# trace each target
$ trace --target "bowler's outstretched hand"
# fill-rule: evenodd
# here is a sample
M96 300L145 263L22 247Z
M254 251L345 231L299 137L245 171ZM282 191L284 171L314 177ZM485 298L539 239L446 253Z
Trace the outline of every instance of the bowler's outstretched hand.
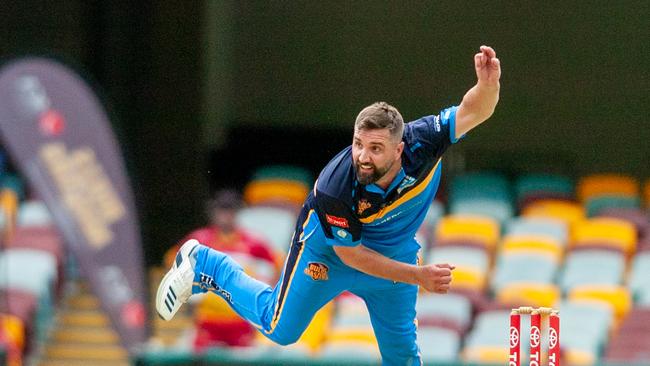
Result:
M493 85L498 83L500 78L501 72L500 62L496 55L494 49L488 46L480 46L480 52L474 56L475 67L478 80L479 83L485 83L488 85Z

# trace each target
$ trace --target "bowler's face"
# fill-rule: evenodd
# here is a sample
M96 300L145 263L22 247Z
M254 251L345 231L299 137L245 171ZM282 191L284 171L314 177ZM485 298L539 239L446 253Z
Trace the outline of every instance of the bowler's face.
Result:
M397 160L400 158L403 146L401 141L397 142L392 138L388 129L374 129L372 130L355 130L352 147L352 157L357 179L361 184L366 185L374 183L383 177L389 172Z

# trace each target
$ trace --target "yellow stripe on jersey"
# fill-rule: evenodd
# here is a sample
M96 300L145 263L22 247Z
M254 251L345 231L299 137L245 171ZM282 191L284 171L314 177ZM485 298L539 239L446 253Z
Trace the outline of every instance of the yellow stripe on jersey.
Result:
M372 223L374 220L383 218L386 215L404 203L420 194L423 190L424 191L431 181L439 165L441 160L439 158L438 161L431 171L423 181L397 200L390 205L385 207L375 214L370 216L366 218L360 218L360 221L365 224Z

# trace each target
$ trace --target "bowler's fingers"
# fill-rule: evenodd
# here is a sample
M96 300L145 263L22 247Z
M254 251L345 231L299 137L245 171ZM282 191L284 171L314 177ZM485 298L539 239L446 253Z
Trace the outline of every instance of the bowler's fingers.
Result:
M480 48L481 52L487 56L489 60L490 59L496 57L496 53L493 48L488 46L482 45Z
M475 64L475 68L479 69L483 66L482 61L483 54L481 53L477 53L476 55L475 53L474 60Z
M497 57L491 59L491 63L490 64L493 69L498 70L500 67L500 61Z
M456 268L455 265L446 263L441 263L443 264L436 264L437 267L442 268L446 268L452 270L454 270Z

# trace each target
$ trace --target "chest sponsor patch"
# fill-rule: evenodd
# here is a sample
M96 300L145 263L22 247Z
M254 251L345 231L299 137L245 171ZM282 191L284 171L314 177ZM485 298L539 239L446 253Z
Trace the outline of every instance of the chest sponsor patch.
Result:
M330 225L339 227L344 228L349 228L349 224L347 219L326 214L326 219L327 221Z
M313 280L318 281L323 281L328 280L328 273L329 269L327 265L317 262L309 262L307 268L305 268L304 273L310 276Z

